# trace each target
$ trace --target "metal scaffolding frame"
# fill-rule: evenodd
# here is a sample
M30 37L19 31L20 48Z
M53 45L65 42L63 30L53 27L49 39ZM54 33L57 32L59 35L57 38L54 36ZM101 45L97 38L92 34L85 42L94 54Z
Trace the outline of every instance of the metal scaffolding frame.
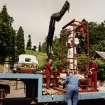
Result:
M85 50L84 48L85 52L84 52L89 58L89 33L88 22L84 19L81 21L77 21L74 19L68 23L62 28L61 35L61 49L62 47L61 54L61 60L63 64L64 58L64 50L66 47L69 51L71 45L70 44L72 43L68 43L69 45L70 46L65 45L67 46L64 46L64 37L67 36L69 41L69 38L73 40L73 43L75 43L75 38L77 34L83 35L81 36L84 37L85 43L84 44ZM73 69L76 69L78 67L75 67L75 61L79 55L78 52L76 55L75 52L75 46L71 48L73 48L73 57L71 58L66 58L69 59L73 59L73 62L69 62L69 63L73 63ZM64 30L68 31L69 35L65 34L68 32L64 33L63 32ZM74 36L71 36L71 32L73 35ZM69 28L72 27L72 30Z

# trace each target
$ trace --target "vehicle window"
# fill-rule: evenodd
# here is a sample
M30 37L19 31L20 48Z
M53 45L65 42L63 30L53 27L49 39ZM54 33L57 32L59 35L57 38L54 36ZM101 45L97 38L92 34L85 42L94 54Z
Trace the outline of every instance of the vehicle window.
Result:
M29 58L25 58L25 62L31 62L31 59Z

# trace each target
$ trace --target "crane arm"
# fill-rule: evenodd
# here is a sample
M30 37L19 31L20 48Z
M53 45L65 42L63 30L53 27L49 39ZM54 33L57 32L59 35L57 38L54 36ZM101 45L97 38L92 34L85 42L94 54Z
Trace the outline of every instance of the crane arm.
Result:
M47 43L47 54L48 58L51 58L52 54L53 49L52 51L53 38L55 29L55 24L56 20L57 22L61 20L62 16L64 15L67 10L69 10L70 5L68 1L65 1L65 2L61 10L60 11L60 12L55 13L51 15L49 27L48 35L47 36L47 41L46 39Z

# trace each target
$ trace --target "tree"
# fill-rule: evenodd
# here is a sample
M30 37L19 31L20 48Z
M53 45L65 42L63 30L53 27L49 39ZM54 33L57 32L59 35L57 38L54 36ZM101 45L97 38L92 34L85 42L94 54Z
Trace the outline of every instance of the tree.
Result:
M31 35L28 35L27 47L26 48L27 50L31 50L32 46L31 37Z
M1 23L5 26L11 26L13 21L13 18L8 15L10 14L8 14L6 6L4 5L0 14L1 21L0 22L3 22Z
M19 55L25 52L25 48L24 37L24 32L22 26L20 26L17 32L16 40L16 44L17 50L16 49L17 55Z
M102 42L101 40L99 44L94 44L92 47L93 52L94 51L98 50L96 51L104 51L105 53L105 40L102 40Z
M42 52L46 53L46 48L47 44L45 40L42 44Z
M105 40L105 22L100 22L102 23L98 24L94 22L90 22L89 24L90 38L90 43L93 44L98 44L100 41Z
M42 51L41 42L39 42L38 51L41 52Z
M15 34L16 36L15 31L12 26L13 20L13 18L8 15L10 14L8 14L6 6L3 6L3 7L0 13L0 62L3 63L7 57L14 58L15 52L14 50L15 46L14 41L15 43L14 39L15 41Z
M35 44L32 49L32 50L36 52L36 48L37 48Z

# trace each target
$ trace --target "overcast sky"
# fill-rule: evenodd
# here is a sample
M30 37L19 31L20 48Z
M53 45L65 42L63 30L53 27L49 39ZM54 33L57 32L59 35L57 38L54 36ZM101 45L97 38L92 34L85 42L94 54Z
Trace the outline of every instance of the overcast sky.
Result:
M7 6L8 14L14 18L13 26L17 31L20 25L21 26L22 26L24 30L25 36L25 40L27 41L28 34L30 34L32 38L32 44L38 45L39 42L43 42L44 41L46 36L47 36L49 24L51 14L56 12L60 11L63 5L66 0L0 0L0 11L3 5L5 5ZM104 14L105 6L105 0L68 0L70 3L70 9L69 14L67 11L65 15L64 15L59 23L56 23L55 35L59 35L61 28L61 27L73 19L82 20L84 17L87 21L91 21L100 22L104 20L105 20L105 12Z

